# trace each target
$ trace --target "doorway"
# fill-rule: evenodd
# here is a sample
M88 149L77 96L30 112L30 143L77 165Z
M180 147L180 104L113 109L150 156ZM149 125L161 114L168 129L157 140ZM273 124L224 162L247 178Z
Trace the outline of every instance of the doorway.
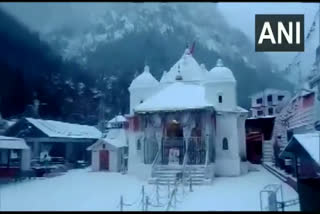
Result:
M262 160L262 148L263 138L261 133L249 133L246 138L246 152L248 161L252 163L253 164L261 164Z
M173 120L167 125L166 130L166 135L162 143L162 164L175 164L180 165L184 162L183 161L185 150L185 144L183 136L183 129L181 125L178 121L174 120Z
M100 153L100 170L109 170L109 151L107 150L101 150Z

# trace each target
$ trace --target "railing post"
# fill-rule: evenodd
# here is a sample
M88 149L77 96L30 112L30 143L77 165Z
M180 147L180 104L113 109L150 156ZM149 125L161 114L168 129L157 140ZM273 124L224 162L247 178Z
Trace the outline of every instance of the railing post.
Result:
M149 200L149 196L146 196L146 200L145 211L148 211Z
M177 192L177 188L176 186L173 192L174 196L174 207L176 208L177 199L176 196Z
M183 179L182 185L183 197L185 194L185 188L184 186L185 182L184 184L185 181Z
M207 134L205 138L205 165L207 165L209 161L209 135Z
M190 180L189 191L192 192L193 192L192 185L192 178L190 173Z
M121 194L120 199L120 211L123 211L123 196Z
M144 211L145 204L144 201L145 193L144 188L144 184L142 187L142 202L141 200L142 204L142 211Z
M169 179L167 183L168 183L168 198L170 198L170 184Z
M156 194L157 206L161 205L160 204L159 195L159 187L158 178L156 181Z

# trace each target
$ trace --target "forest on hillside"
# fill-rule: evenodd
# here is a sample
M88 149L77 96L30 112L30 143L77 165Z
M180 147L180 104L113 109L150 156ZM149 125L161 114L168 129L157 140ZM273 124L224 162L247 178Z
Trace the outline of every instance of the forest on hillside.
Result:
M85 66L76 60L63 58L57 47L62 45L58 41L49 43L40 38L39 33L33 32L16 19L0 9L0 111L3 118L11 118L25 116L31 113L27 110L36 98L40 101L39 114L35 116L47 119L51 119L95 125L102 115L107 119L119 113L128 113L129 105L129 95L128 88L130 83L135 76L143 71L146 62L149 66L153 75L159 80L164 70L168 70L182 55L186 47L186 40L181 35L191 38L196 38L188 29L177 25L174 32L169 32L164 35L155 30L131 31L121 38L112 42L100 44L94 51L86 53L87 61ZM200 64L204 63L208 70L212 68L218 58L222 57L224 62L233 72L237 80L239 106L250 108L249 95L265 88L272 87L292 90L292 85L277 73L272 73L270 63L261 61L259 71L247 65L241 58L237 59L221 55L197 42L194 57ZM106 111L101 113L101 108Z

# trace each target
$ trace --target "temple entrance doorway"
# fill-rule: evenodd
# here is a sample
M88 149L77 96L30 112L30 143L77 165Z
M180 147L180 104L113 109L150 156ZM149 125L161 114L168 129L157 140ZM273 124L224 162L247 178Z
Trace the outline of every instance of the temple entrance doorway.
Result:
M185 144L183 136L183 129L180 123L176 120L172 120L167 124L166 129L166 134L163 140L162 145L162 164L177 165L182 165L185 151Z

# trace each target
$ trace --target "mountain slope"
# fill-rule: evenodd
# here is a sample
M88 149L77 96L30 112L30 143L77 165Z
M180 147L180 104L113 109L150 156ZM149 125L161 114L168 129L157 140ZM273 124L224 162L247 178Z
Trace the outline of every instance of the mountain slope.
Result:
M200 5L196 3L163 3L141 4L127 3L129 4L115 4L102 15L91 16L91 23L82 33L72 33L65 27L42 36L58 49L65 59L71 59L76 60L94 76L104 75L108 77L115 77L111 87L106 93L106 105L111 107L110 111L117 114L116 110L128 112L128 94L127 87L136 74L142 71L144 64L148 63L154 76L159 79L164 70L168 70L180 57L184 51L186 44L196 40L195 57L198 62L206 65L207 69L211 69L215 64L218 57L222 58L226 65L232 69L238 81L239 104L244 107L249 108L249 95L266 87L274 87L282 89L291 89L291 85L279 75L271 72L272 68L271 63L267 56L262 53L254 53L254 46L244 34L238 30L230 28L214 4L210 3L204 3Z
M51 118L70 119L68 116L78 109L73 109L72 105L78 101L82 97L78 92L77 88L69 86L71 82L78 83L85 80L89 86L90 80L87 73L77 72L80 68L77 64L63 60L46 42L41 41L37 33L32 32L26 27L4 11L0 9L0 72L0 111L2 116L6 118L21 115L27 109L28 105L32 104L34 99L40 100L40 115L45 118ZM70 97L75 101L70 104L65 99ZM86 103L90 103L89 97ZM90 92L88 96L93 96Z

